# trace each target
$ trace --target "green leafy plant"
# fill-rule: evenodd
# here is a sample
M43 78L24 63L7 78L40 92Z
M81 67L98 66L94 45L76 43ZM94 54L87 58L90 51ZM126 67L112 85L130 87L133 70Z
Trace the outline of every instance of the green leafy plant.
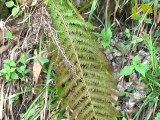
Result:
M135 56L132 61L132 64L128 66L126 66L121 70L120 75L125 76L131 75L133 72L135 70L141 74L141 75L145 77L145 74L147 70L147 65L142 63L140 65L139 62L139 57L137 56Z
M17 67L16 71L17 69L18 73L19 73L23 76L28 73L29 73L29 70L27 69L26 60L27 62L27 57L26 53L23 53L20 57L20 64L22 64L18 67Z
M0 70L0 74L1 76L4 75L6 79L6 81L10 81L13 80L18 79L18 75L19 74L15 73L16 69L16 63L12 60L7 59L5 60L4 61L3 68L4 69Z
M94 28L90 23L84 22L83 18L78 14L72 4L67 0L59 1L61 0L49 0L48 3L49 11L52 18L53 24L53 28L57 31L57 35L62 46L66 54L57 54L57 60L54 54L52 61L56 63L53 68L57 76L56 88L59 92L61 103L61 109L64 110L68 109L69 111L70 120L78 119L81 120L89 120L93 119L100 120L98 119L105 120L111 120L115 117L119 116L118 112L115 109L112 105L115 101L112 96L117 96L115 81L113 79L110 68L109 64L106 63L106 59L104 53L100 49L101 47L96 40L90 31ZM106 38L111 38L111 31L107 33L104 29L101 36ZM69 61L66 62L64 59L64 55ZM106 37L105 34L110 34Z
M24 56L26 55L22 54L20 60L20 61L22 65L18 66L16 64L14 60L12 60L8 59L4 60L3 64L3 68L4 69L0 70L0 76L4 76L7 82L8 81L16 80L22 77L30 71L26 68L26 61L25 63L26 59Z
M26 60L34 60L34 61L38 60L41 64L41 65L45 65L44 64L49 62L49 60L47 58L39 57L42 56L43 53L45 53L45 51L42 51L40 50L39 54L36 49L34 52L34 56Z
M156 116L154 120L160 120L160 113L159 111L156 115Z
M130 36L130 31L127 27L125 30L125 35L126 33L127 38L130 38L131 34Z
M17 15L20 10L19 6L15 4L12 0L8 1L4 4L9 8L12 8L12 13L10 14L14 17Z
M158 78L159 80L160 69L157 57L156 55L159 51L160 50L156 50L155 44L155 40L153 39L151 34L144 33L143 38L145 40L147 48L149 52L150 56L150 63L151 63L150 67L151 69L147 71L146 76L146 81L149 83L151 83L157 87L159 87L160 89L160 84Z
M95 33L94 31L94 33L97 37L101 39L103 47L105 48L109 46L110 40L112 36L112 32L110 28L110 26L106 31L105 27L101 32L99 35L99 33Z
M142 42L144 40L140 37L135 36L137 35L133 35L131 43L135 44L138 43Z

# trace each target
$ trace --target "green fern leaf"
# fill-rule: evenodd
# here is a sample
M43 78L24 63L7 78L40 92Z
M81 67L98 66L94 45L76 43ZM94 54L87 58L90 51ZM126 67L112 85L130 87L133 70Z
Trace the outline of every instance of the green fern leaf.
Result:
M53 24L53 28L57 31L57 35L65 51L65 53L69 60L75 67L75 73L77 74L72 74L69 68L65 66L65 63L62 64L63 58L59 57L57 61L56 65L59 65L55 70L57 74L58 78L56 85L58 89L58 87L63 86L63 90L61 94L62 102L63 109L69 109L70 117L71 120L103 120L111 120L119 115L113 106L117 102L113 98L113 96L117 96L115 81L114 81L110 71L109 70L109 66L106 61L106 58L104 54L100 49L101 47L91 33L94 28L91 24L84 21L81 16L76 13L75 9L68 0L48 0L48 9L50 13L52 20Z

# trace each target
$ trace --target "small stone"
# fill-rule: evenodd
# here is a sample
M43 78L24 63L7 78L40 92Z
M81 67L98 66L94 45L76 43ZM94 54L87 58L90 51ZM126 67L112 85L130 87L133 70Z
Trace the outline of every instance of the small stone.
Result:
M114 57L118 57L122 56L122 53L118 51L114 53L113 54Z
M120 32L118 37L120 38L118 39L123 39L124 37L124 32Z
M142 50L141 50L137 53L141 56L146 56L147 54L148 53Z

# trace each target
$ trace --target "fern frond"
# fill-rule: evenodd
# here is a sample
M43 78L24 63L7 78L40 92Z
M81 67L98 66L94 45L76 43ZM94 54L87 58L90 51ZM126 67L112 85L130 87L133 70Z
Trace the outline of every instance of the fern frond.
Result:
M115 81L114 81L110 71L108 71L109 65L107 64L105 55L101 52L100 47L101 47L91 33L94 28L91 24L86 22L76 13L71 4L68 0L49 0L48 5L48 9L50 13L53 23L53 27L57 32L58 37L65 51L66 55L71 63L73 63L76 68L75 71L76 74L72 74L68 68L64 64L57 67L57 69L55 68L58 77L57 84L56 82L57 87L63 86L63 90L61 94L62 101L63 105L63 109L70 108L70 119L72 120L76 119L77 120L112 120L112 118L118 116L118 112L115 109L112 104L116 103L112 96L117 96ZM58 65L64 60L61 58L57 63Z

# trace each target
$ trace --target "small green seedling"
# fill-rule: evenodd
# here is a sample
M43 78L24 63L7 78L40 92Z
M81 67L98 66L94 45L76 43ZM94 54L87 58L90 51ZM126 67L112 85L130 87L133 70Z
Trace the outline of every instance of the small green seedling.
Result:
M14 17L17 15L20 10L19 6L15 4L12 0L8 1L4 4L9 8L12 8L12 13L10 14Z
M142 42L144 40L140 37L135 36L137 35L133 35L132 40L131 44L132 42L134 44Z
M18 74L16 72L16 65L15 61L8 59L6 59L5 61L4 59L3 68L4 69L0 70L0 76L5 76L6 81L9 81L18 79Z
M120 75L125 76L131 75L135 69L138 73L140 73L144 78L145 76L145 74L147 70L147 65L142 63L140 65L139 63L139 59L138 55L134 57L132 61L132 65L126 66L121 70Z
M17 66L14 60L12 60L8 59L4 60L3 64L3 68L4 69L0 70L0 76L1 76L5 77L6 81L10 81L19 79L20 78L24 78L22 77L30 71L27 69L26 62L26 55L24 54L22 54L20 58L20 64L22 65L18 66Z
M44 65L44 64L49 62L49 60L47 58L39 57L40 56L44 53L45 53L45 51L41 51L38 53L35 49L34 54L35 56L32 57L27 60L27 61L32 60L36 61L37 60L42 64L40 65Z
M125 30L125 36L126 34L127 38L130 38L131 34L130 36L130 31L127 27Z
M28 71L26 63L27 59L27 56L24 52L20 57L20 64L21 64L18 68L17 66L17 71L23 76L29 72L29 69Z
M108 21L107 30L104 26L104 29L100 32L102 33L93 32L93 33L96 37L100 38L102 46L105 48L109 46L110 42L110 40L112 37L112 33L111 28L110 19L108 19Z
M110 28L109 26L107 30L105 30L105 28L100 32L102 33L94 33L97 37L101 39L102 43L102 46L105 48L109 46L110 40L112 37L112 32Z

